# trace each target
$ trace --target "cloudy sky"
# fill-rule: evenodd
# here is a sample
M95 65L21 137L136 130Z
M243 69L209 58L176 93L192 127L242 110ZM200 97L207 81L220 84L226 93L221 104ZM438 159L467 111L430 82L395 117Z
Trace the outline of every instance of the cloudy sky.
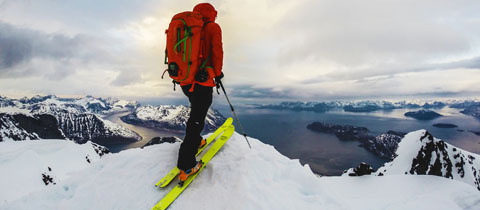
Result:
M282 99L303 100L359 99L371 98L434 97L480 97L480 2L472 0L447 1L443 0L353 0L347 1L325 0L218 0L210 1L219 11L217 22L222 26L225 56L224 64L225 84L230 94L238 100ZM0 0L0 95L15 97L38 94L110 96L133 99L151 98L179 98L183 96L180 91L173 92L170 80L160 78L164 68L165 30L174 13L192 9L200 1L184 0L147 0L143 1L113 0L96 1L92 0Z

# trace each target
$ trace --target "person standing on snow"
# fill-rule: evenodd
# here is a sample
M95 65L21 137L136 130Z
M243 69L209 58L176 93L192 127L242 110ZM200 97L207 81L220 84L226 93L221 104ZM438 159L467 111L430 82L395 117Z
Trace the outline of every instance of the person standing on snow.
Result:
M195 76L195 81L188 83L180 83L183 93L188 97L190 104L190 115L186 127L186 134L183 142L180 147L179 152L177 166L180 170L179 177L180 181L185 181L189 176L198 172L202 165L202 162L197 162L195 157L197 150L206 144L206 140L200 135L204 127L206 116L209 108L212 103L212 97L213 89L223 76L222 70L223 60L223 53L221 29L219 25L214 22L217 16L217 12L211 4L207 3L200 3L194 7L193 12L198 12L203 16L204 26L202 37L202 45L203 54L207 60L205 68L200 70Z

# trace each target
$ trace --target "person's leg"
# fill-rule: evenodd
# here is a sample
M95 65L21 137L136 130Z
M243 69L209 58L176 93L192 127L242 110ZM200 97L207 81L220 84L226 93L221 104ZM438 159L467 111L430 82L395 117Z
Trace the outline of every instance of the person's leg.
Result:
M200 134L204 127L206 115L210 106L212 102L212 97L213 87L206 87L198 85L195 85L193 93L188 92L191 86L189 85L187 86L183 86L182 89L185 95L189 98L190 104L190 115L186 127L186 134L183 142L180 147L178 160L177 165L178 169L187 170L195 166L196 162L195 155L196 154L202 138Z

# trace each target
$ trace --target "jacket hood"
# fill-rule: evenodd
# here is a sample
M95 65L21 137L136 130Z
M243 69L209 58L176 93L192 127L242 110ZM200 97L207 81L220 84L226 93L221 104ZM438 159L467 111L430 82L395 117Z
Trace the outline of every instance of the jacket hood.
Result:
M208 21L215 22L215 19L217 15L217 12L213 6L209 3L199 3L201 4L197 4L193 9L193 12L198 12L204 16L204 21Z

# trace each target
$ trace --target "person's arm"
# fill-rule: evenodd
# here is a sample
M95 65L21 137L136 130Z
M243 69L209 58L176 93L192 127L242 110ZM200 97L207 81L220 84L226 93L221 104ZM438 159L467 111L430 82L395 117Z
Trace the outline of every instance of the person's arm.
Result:
M221 29L219 25L217 24L211 24L213 25L212 36L212 64L215 72L215 76L219 76L222 74L223 60L223 53L222 34Z

